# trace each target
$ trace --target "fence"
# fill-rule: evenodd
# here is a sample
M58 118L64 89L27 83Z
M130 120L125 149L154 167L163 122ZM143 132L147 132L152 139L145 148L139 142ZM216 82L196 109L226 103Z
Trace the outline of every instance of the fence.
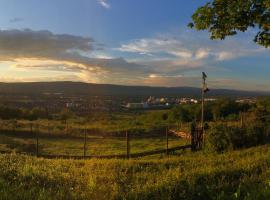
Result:
M134 158L157 154L168 154L175 151L190 148L190 141L178 137L171 133L167 127L163 127L161 130L157 130L156 133L150 133L146 135L135 134L133 130L119 132L114 136L103 134L99 131L91 129L81 128L80 130L76 130L75 133L67 134L65 130L63 134L54 134L54 127L35 124L30 123L27 127L20 125L15 128L6 128L9 126L1 126L0 135L0 152L6 152L15 151L20 153L24 153L49 158L94 158L92 157L101 158ZM47 129L47 133L43 131Z

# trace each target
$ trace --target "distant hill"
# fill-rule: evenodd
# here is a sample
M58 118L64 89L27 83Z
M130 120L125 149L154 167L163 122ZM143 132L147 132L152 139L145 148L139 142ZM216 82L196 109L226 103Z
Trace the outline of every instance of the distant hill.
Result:
M110 95L125 95L130 96L134 95L143 96L151 96L149 95L158 96L168 95L187 96L199 96L201 91L199 88L189 87L159 87L137 86L125 86L119 85L101 84L97 84L78 82L70 82L66 81L64 82L39 82L17 83L0 83L0 94L16 94L33 95L37 95L47 93L62 93L68 95L85 95L89 96ZM263 96L270 95L270 92L247 91L243 91L226 89L211 89L207 96L231 96L235 97L250 96Z

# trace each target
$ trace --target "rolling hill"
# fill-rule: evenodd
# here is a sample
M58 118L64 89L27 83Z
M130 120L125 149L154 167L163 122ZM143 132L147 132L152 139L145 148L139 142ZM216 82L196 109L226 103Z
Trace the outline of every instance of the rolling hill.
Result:
M168 95L175 96L173 95L182 96L199 96L201 92L201 88L187 87L160 87L138 86L127 86L119 85L101 84L97 84L78 82L73 82L65 81L63 82L37 82L15 83L0 83L0 94L14 94L37 95L47 93L61 93L69 95L85 95L89 96L110 95L125 95L130 96L134 95L145 96L153 95L158 96ZM245 91L226 89L211 89L207 96L232 96L236 97L251 96L265 96L270 95L270 92L250 91Z

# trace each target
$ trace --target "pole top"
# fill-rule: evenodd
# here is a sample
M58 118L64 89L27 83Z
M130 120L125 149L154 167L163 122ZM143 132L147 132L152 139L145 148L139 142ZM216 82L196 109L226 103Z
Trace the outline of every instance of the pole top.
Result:
M208 77L207 76L205 72L202 72L202 77L204 80Z

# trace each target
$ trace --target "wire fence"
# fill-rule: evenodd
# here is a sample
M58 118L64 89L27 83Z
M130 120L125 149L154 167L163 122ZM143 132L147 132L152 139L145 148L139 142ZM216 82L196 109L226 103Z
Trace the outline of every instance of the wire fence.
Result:
M136 130L131 129L124 131L118 131L114 134L108 134L97 129L89 129L84 127L78 128L55 127L49 124L45 124L18 122L11 121L1 121L0 126L0 152L11 152L22 153L50 158L62 157L63 158L90 158L94 157L99 158L113 158L111 157L122 158L138 157L156 154L168 154L174 151L190 148L190 141L179 137L169 132L169 128L166 126L157 129L146 134L141 134Z

